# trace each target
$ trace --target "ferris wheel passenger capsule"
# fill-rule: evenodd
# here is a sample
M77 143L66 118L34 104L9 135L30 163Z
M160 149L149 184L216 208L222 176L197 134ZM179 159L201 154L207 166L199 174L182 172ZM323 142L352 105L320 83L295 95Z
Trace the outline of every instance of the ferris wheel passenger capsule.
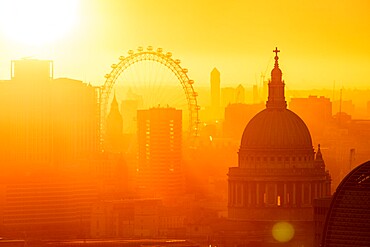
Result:
M113 68L117 68L117 64L113 64L112 63L111 68L115 69Z
M160 53L162 53L163 49L161 48L157 48L157 52Z
M153 47L152 46L148 46L147 49L148 51L152 51L153 49Z
M143 47L141 46L139 46L137 50L140 52L142 52L143 51Z
M181 60L180 59L176 59L175 62L176 64L180 64Z
M125 59L125 57L123 56L121 56L120 55L119 60L121 60L121 61Z
M170 58L172 55L172 53L171 52L167 52L166 55L166 57Z
M109 78L110 76L110 74L106 74L105 77L105 78Z
M129 55L133 55L134 53L134 51L133 50L129 50L128 53Z
M194 80L190 80L187 82L191 85L194 84Z
M188 69L184 68L181 70L185 73L189 72L188 71Z

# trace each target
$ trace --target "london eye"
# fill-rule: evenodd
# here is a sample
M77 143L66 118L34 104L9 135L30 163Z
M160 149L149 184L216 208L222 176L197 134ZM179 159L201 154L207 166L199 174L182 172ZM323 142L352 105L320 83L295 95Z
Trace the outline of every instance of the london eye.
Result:
M154 49L151 45L145 49L139 46L137 50L129 50L127 56L120 56L118 63L112 64L110 73L105 75L106 80L101 89L101 127L101 134L102 142L105 131L105 122L113 96L116 95L118 99L122 100L122 106L129 105L135 110L146 109L157 107L171 107L182 110L183 114L183 131L187 133L189 137L193 137L197 136L198 126L198 115L197 94L194 90L193 85L194 81L189 79L186 68L181 68L179 59L174 59L171 52L165 52L160 48ZM136 125L132 108L130 112L122 112L123 117L125 122L123 132L134 132ZM123 106L120 111L124 111Z

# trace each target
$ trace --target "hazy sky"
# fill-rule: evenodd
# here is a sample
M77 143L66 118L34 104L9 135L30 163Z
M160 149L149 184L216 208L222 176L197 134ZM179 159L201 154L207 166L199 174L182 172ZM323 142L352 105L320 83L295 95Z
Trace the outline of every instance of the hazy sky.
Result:
M173 57L181 59L181 65L189 69L189 77L195 80L196 85L208 85L210 72L215 66L220 70L222 85L228 85L240 83L250 88L254 83L259 82L261 73L267 73L268 78L273 65L273 50L277 45L280 50L280 64L287 87L291 89L312 88L332 88L334 80L338 86L351 87L370 88L369 72L370 68L370 0L327 0L315 1L293 0L277 1L263 0L259 1L237 0L188 0L184 1L168 0L82 0L78 2L77 17L68 33L55 42L33 46L16 43L2 33L0 37L0 79L9 79L10 60L30 56L37 58L54 60L55 77L66 77L83 80L96 85L104 84L104 75L110 72L110 64L118 62L119 55L126 55L128 50L151 45L155 48L160 47L173 53ZM66 11L65 16L72 14Z

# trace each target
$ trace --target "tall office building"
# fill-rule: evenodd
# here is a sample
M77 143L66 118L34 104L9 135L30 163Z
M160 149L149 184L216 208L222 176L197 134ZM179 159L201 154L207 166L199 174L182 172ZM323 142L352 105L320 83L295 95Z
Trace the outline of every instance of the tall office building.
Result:
M12 71L11 80L1 81L0 86L0 152L1 175L0 182L0 235L34 238L80 236L80 229L86 229L89 219L89 206L97 197L98 189L92 175L95 170L92 166L95 157L99 151L99 106L97 102L98 89L81 81L64 78L53 79L53 63L49 61L27 59L12 62Z
M1 135L0 145L1 159L7 163L12 163L12 166L8 166L6 170L17 167L21 169L26 167L25 163L30 164L34 169L49 167L53 160L53 122L50 116L54 110L51 103L52 99L52 92L53 70L51 61L29 60L18 60L11 63L11 81L3 81L0 103L2 107L0 114L1 128L0 127Z
M90 159L94 159L100 151L100 142L99 135L100 109L97 101L98 93L98 88L82 82L83 81L66 78L58 78L52 80L51 106L53 110L49 116L52 122L54 127L52 132L54 137L53 144L53 168L59 168L64 167L68 170L78 167L77 161L81 164L86 160L88 164Z
M137 121L138 127L137 131L138 137L138 165L139 185L144 195L149 196L153 196L167 198L171 198L180 195L183 191L182 152L182 111L174 108L152 108L148 110L138 110L137 117Z
M220 111L220 73L215 67L211 72L210 76L211 92L211 104L212 112L214 116L212 116L218 118Z
M7 171L13 169L18 172L27 170L52 169L59 169L68 166L78 167L73 163L77 160L84 160L92 158L99 150L99 106L97 102L97 89L80 81L66 78L53 79L53 61L35 60L22 60L12 61L12 73L11 80L1 82L0 113L0 131L2 135L0 142L0 157L3 163L14 164L7 167Z

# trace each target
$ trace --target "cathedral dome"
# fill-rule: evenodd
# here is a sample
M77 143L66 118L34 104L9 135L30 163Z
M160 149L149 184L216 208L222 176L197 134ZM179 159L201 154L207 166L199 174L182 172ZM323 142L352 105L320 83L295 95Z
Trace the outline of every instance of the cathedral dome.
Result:
M278 48L273 51L275 55L275 64L268 85L268 97L265 109L261 111L252 118L244 129L238 154L238 167L229 167L228 180L228 218L237 220L262 223L270 230L273 223L282 221L293 222L307 222L307 225L296 225L297 232L306 232L313 222L313 199L330 195L330 175L325 170L325 164L319 147L315 158L311 135L303 120L293 112L287 109L284 90L285 84L282 78L282 71L279 67L278 58ZM302 245L305 240L301 242L294 235L294 240L297 245Z
M274 110L276 109L265 109L252 118L245 129L242 136L240 149L293 149L313 149L310 133L306 125L300 117L288 109Z
M240 149L260 149L264 150L269 149L298 149L313 150L310 133L306 125L300 117L286 108L287 105L285 99L284 87L285 85L282 79L282 72L279 67L278 60L279 58L277 53L280 52L277 48L273 51L276 53L275 57L275 64L273 69L271 72L271 79L268 84L269 88L269 93L268 100L266 104L266 109L257 114L248 124L245 129L242 137Z

